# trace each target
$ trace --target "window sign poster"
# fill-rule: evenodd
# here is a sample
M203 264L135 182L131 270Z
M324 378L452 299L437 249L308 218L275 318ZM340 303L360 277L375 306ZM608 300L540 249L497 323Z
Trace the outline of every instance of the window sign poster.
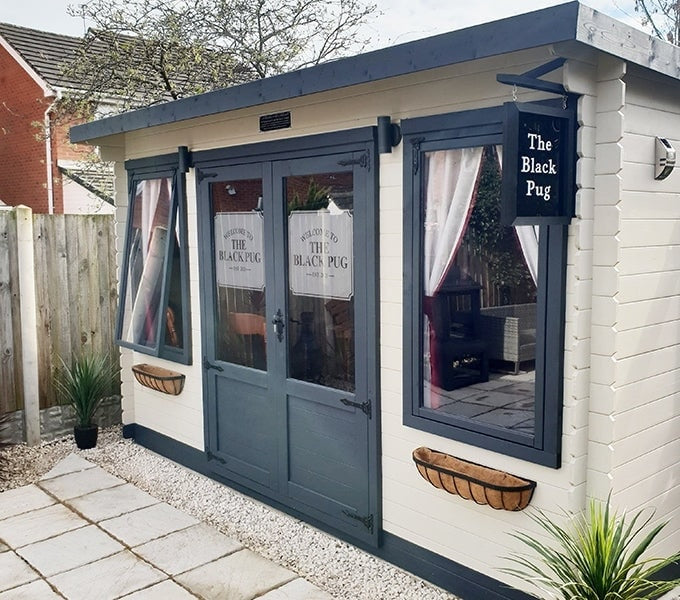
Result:
M263 216L260 211L219 213L214 216L216 281L218 286L226 286L236 288L254 290L263 290L265 286L264 257Z
M511 103L507 110L504 131L503 198L503 222L507 225L524 225L546 223L567 223L573 214L573 184L575 168L575 157L573 151L573 126L570 112L561 109L525 110Z
M319 211L293 211L289 216L289 285L293 294L301 296L309 296L333 299L350 300L353 294L353 218L351 212L344 210L334 214L324 209Z

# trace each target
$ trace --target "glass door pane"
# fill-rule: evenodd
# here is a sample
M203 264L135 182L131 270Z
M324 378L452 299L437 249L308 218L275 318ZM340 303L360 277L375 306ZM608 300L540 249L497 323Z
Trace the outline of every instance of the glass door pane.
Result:
M261 178L217 181L210 185L215 253L216 314L215 357L219 360L262 370L267 369L266 346L267 329L265 315L264 218L262 208L263 187Z
M290 327L288 338L288 377L353 392L355 387L354 336L353 219L353 175L350 171L286 177L285 182L288 228L288 312Z

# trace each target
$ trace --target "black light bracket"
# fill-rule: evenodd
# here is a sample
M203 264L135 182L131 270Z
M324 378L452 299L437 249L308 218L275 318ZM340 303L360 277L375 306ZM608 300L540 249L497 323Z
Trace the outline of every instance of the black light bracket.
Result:
M393 147L397 146L402 141L402 136L401 129L399 125L391 122L391 116L379 116L377 119L378 143L378 150L380 154L391 153Z
M556 94L566 98L571 95L562 84L541 80L540 77L557 69L563 66L567 58L559 57L522 74L497 74L496 79L499 83Z
M188 172L191 167L193 167L193 157L187 146L178 146L178 170L184 173Z

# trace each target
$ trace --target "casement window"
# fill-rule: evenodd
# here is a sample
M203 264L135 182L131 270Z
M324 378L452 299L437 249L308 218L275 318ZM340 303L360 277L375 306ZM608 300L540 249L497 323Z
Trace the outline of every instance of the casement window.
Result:
M404 225L405 294L404 303L404 423L409 426L552 467L560 466L564 292L566 252L566 228L562 225L505 227L500 222L503 116L501 107L403 121L405 210Z
M165 359L187 364L191 362L190 343L185 187L184 174L177 169L177 156L125 163L129 178L129 201L127 229L121 279L120 301L117 329L117 341L122 346Z

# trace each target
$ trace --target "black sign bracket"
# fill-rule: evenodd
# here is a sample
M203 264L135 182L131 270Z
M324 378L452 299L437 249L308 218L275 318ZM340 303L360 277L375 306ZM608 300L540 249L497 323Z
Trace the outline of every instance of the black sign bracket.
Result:
M499 83L530 89L542 91L563 96L568 96L569 94L562 84L540 80L540 77L562 67L567 59L560 57L546 63L519 75L513 74L497 74L496 79Z

